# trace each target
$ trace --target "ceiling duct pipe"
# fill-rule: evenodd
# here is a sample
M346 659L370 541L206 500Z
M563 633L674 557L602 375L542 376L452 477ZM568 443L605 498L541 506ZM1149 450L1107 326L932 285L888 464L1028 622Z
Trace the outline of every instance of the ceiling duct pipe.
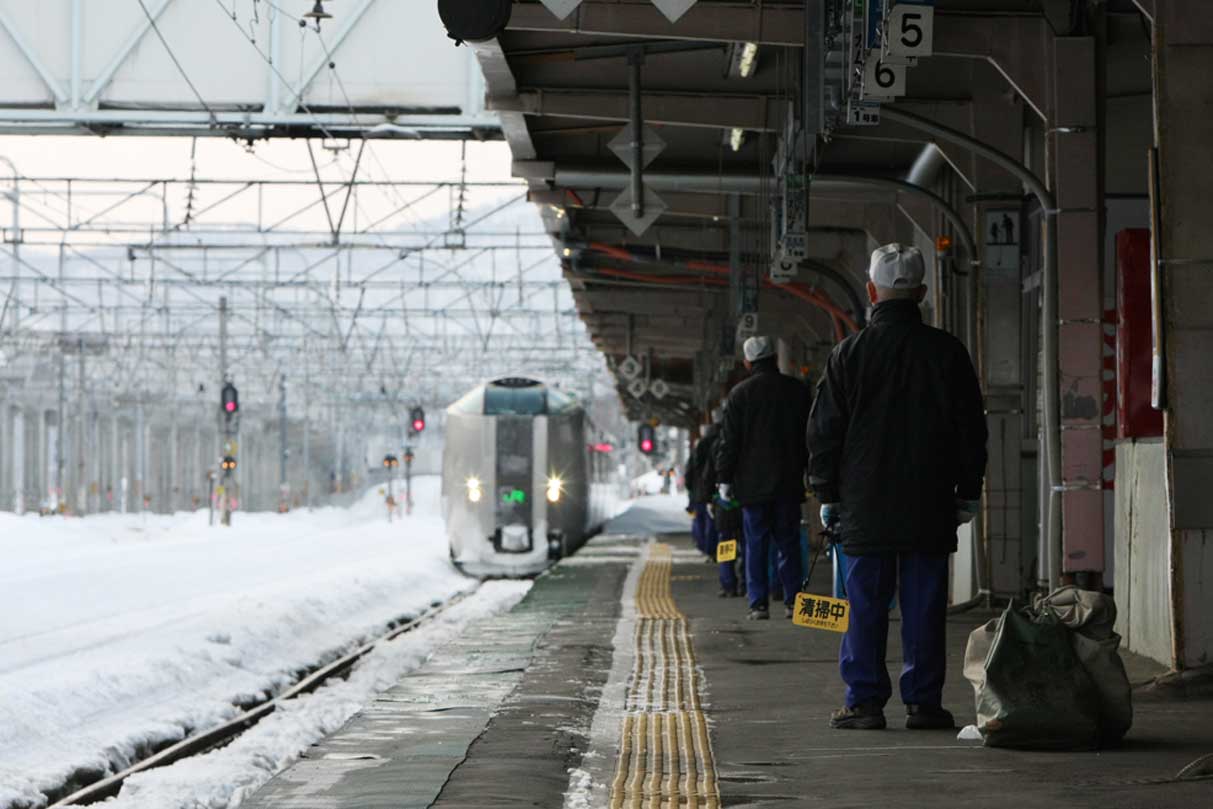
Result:
M971 263L977 263L976 245L972 231L959 212L942 197L929 189L895 178L852 175L816 174L811 177L810 190L853 190L867 188L878 188L918 195L930 201L954 227ZM757 174L706 174L649 171L643 176L646 186L656 190L757 195L762 193L765 180ZM555 167L549 178L557 187L623 189L631 177L627 171Z
M933 143L927 143L923 148L906 174L905 181L915 185L928 188L933 187L947 162L941 150Z

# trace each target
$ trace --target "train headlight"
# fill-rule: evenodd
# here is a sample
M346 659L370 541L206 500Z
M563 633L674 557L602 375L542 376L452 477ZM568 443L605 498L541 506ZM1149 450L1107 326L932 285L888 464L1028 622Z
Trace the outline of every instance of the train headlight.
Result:
M550 477L547 482L547 500L551 503L556 503L560 501L563 491L563 481L557 477Z
M483 496L482 484L478 478L472 477L467 479L466 483L468 500L473 503L479 503Z

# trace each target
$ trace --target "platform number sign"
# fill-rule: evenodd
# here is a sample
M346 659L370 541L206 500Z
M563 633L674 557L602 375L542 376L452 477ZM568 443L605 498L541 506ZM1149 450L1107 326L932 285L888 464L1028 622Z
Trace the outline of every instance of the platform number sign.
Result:
M934 9L932 5L919 3L898 2L889 7L883 39L885 61L894 61L900 59L914 59L933 55L933 37Z
M864 99L881 98L893 98L905 95L906 91L906 65L884 63L879 50L873 49L869 54L865 66L863 89L863 95Z
M717 548L717 554L716 561L719 563L725 563L735 561L737 557L737 539L719 541Z
M860 86L860 96L862 100L892 99L906 94L906 67L903 60L887 60L883 58L882 45L886 28L884 0L867 0L864 4L862 59L863 63L862 82Z
M796 597L793 616L793 623L798 626L841 633L845 633L849 627L849 602L844 599L838 599L821 595L801 592Z

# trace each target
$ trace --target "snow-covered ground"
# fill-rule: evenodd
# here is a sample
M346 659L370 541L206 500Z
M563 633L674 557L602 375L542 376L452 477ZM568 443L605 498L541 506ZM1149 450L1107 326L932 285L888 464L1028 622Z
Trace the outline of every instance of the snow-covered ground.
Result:
M451 567L439 510L437 478L418 480L416 515L388 524L381 496L373 490L353 508L274 514L236 514L233 529L208 528L206 514L97 516L81 521L0 515L0 807L41 804L42 794L82 768L108 772L123 766L147 748L219 722L237 713L232 703L279 690L298 670L349 648L355 640L380 632L386 623L477 586ZM228 749L135 780L117 803L123 807L230 806L315 740L338 726L370 696L423 659L429 650L479 615L502 609L522 597L526 584L500 583L489 586L426 628L398 639L364 661L348 682L336 683L276 714Z

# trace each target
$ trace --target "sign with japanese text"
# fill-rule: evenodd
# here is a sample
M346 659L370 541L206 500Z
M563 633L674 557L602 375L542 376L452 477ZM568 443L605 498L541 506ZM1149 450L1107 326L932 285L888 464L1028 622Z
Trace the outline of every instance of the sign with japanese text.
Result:
M849 601L816 594L800 592L796 598L793 617L793 623L798 626L835 632L845 633L849 626Z
M719 542L717 546L717 563L723 563L730 562L736 560L737 556L737 540L727 540Z

